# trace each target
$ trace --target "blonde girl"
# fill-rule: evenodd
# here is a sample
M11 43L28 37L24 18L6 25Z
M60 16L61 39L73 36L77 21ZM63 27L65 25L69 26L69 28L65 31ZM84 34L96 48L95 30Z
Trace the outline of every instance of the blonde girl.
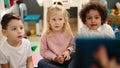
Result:
M73 46L74 44L73 39L73 35L71 31L71 29L69 25L69 19L67 10L62 6L61 2L57 2L59 3L54 3L53 5L48 8L47 15L47 20L46 29L43 34L41 38L40 44L41 42L40 48L40 52L41 56L45 59L40 60L39 64L38 62L38 67L43 68L41 67L56 68L60 68L64 66L68 66L68 64L69 64L71 60L71 56L70 56L73 50Z

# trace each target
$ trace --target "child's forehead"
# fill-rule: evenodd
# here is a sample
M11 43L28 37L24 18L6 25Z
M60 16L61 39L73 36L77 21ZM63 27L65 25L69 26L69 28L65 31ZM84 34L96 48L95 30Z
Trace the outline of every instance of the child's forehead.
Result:
M51 10L50 14L51 13L54 13L52 14L57 13L62 13L63 15L64 11L62 10Z
M21 20L13 19L9 21L8 24L9 25L14 25L23 24L23 22Z
M99 10L95 9L91 9L87 11L86 10L86 14L90 13L91 12L96 12L100 13Z
M96 9L92 9L88 11L95 11L99 12L100 11Z
M21 21L22 22L21 20L16 19L12 19L8 22L17 22Z
M50 13L50 16L58 15L62 15L65 14L61 11L54 11Z

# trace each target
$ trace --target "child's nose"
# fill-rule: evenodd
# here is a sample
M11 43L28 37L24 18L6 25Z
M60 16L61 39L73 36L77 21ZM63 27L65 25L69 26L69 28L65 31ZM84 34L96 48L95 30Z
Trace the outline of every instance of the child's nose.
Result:
M95 22L95 20L96 19L92 18L92 22Z
M20 29L18 29L18 32L21 33L23 31Z
M56 21L56 23L59 23L59 21Z

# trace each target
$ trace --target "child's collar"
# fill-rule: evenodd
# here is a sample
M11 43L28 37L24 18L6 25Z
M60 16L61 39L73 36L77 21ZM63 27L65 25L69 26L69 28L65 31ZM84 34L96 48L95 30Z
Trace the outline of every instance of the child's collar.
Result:
M89 29L85 24L86 29L88 30L95 31L99 31L99 33L102 29L102 26L101 26L95 30L93 30Z

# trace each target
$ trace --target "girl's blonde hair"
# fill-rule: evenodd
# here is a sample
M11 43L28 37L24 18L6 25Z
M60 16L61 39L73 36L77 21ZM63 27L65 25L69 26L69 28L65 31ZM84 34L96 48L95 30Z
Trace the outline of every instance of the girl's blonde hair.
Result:
M64 15L65 22L63 26L63 31L65 31L73 36L72 33L69 23L69 14L65 8L60 4L53 4L53 5L49 7L47 13L47 19L46 28L45 32L44 30L45 34L49 34L51 32L51 28L49 22L49 20L51 16L51 14L54 14L61 11L62 13L63 11L63 17Z

